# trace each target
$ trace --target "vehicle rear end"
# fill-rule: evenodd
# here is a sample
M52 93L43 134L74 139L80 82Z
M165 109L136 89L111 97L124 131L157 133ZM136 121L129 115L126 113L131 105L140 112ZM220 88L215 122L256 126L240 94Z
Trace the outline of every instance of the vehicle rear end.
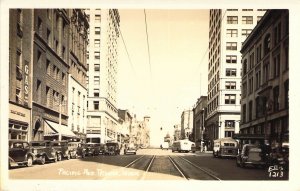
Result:
M221 143L220 152L220 156L223 157L231 157L235 158L237 156L238 152L237 142L233 141L225 141Z
M189 152L191 150L191 146L188 140L184 140L182 141L181 142L180 147L180 151L187 152Z
M257 166L261 165L262 166L266 164L266 163L262 158L262 153L261 155L262 151L261 148L257 147L250 147L248 151L248 155L245 159L245 162L243 163L248 164L253 166Z

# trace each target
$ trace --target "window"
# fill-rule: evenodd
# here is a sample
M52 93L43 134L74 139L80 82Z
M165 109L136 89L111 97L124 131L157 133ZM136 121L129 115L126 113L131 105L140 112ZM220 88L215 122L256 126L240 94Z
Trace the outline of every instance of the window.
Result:
M66 49L63 45L62 50L62 59L65 60L65 49Z
M274 111L278 111L279 109L279 86L275 86L277 87L273 88L273 101L274 103L273 102L274 107Z
M266 83L269 79L269 62L265 62L267 63L264 63L263 70L263 83Z
M50 47L51 47L51 32L47 27L47 42Z
M46 71L48 75L51 75L51 65L50 60L47 59L46 62Z
M46 106L49 107L50 105L51 96L50 87L46 86Z
M269 52L271 48L271 38L270 34L267 34L264 39L264 56L269 53Z
M227 9L227 11L238 11L238 9Z
M41 66L41 55L42 55L41 51L38 50L37 53L37 62L38 66Z
M242 110L243 108L242 113L242 119L243 123L246 123L246 104L243 104L243 107Z
M238 16L227 16L227 24L238 24Z
M225 89L236 89L236 82L234 81L226 81L225 84Z
M256 90L260 87L261 81L261 72L259 69L256 73L256 77L255 86Z
M280 42L281 38L281 23L277 23L279 24L274 28L274 44L276 45Z
M100 34L100 27L95 27L95 34Z
M225 94L225 104L235 104L236 102L236 95L234 94Z
M236 69L234 68L226 68L226 76L236 76Z
M60 71L57 67L56 74L56 78L55 79L59 81L60 79L59 73Z
M99 97L100 92L99 89L94 89L94 97Z
M238 37L238 30L236 29L227 29L227 33L226 31L227 37Z
M259 44L256 49L256 62L258 63L261 59L261 44Z
M100 71L100 64L95 64L94 67L94 71Z
M242 9L242 11L253 11L253 9Z
M23 34L23 14L21 9L17 9L17 35L22 38Z
M284 69L285 71L289 69L289 48L287 47L286 46L284 51L285 53L285 60Z
M94 42L94 47L100 47L100 39L95 39Z
M42 33L42 21L40 17L38 17L38 32L40 35L41 37Z
M101 20L101 15L95 15L95 22L100 22Z
M37 80L37 85L36 89L37 95L36 93L37 98L37 102L40 102L41 100L41 81L39 80Z
M23 79L22 68L21 70L22 66L22 55L20 51L17 51L16 56L16 79L20 81Z
M56 67L57 66L53 65L52 74L53 74L53 78L56 79Z
M17 88L16 91L16 103L22 104L21 90L22 89Z
M242 36L244 36L248 37L252 30L250 29L242 29Z
M94 52L95 59L100 59L100 52L96 51L98 52Z
M237 62L237 56L235 55L226 55L226 63L232 64L236 64Z
M253 68L254 66L254 54L253 52L250 56L249 61L249 70Z
M65 79L66 81L65 75L66 74L62 72L62 84L65 85L66 84Z
M262 16L257 16L257 23L261 20Z
M253 16L242 16L242 24L253 24Z
M233 137L234 133L234 131L225 131L225 137ZM229 144L229 143L228 142L228 144Z
M242 93L243 97L246 97L247 93L247 82L243 82L242 87Z
M248 111L249 116L248 117L250 122L252 119L252 113L253 105L252 107L253 104L252 103L254 102L250 101L249 104L249 108L248 106L249 112Z
M226 42L226 50L237 50L237 42Z
M287 80L284 84L284 96L285 108L289 108L289 81Z
M225 120L225 128L234 128L235 126L235 121L233 120Z
M100 80L99 76L94 76L94 85L99 85L100 84Z
M251 94L253 91L253 76L251 76L250 78L249 76L248 84L249 88L248 86L249 89L248 94Z
M99 101L93 101L94 109L95 110L99 110Z
M273 74L274 78L279 76L280 74L280 54L277 54L273 59L273 67L274 71Z

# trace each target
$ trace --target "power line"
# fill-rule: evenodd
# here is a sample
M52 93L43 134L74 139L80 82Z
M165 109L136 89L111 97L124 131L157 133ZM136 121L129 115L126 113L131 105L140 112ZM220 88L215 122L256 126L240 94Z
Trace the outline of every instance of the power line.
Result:
M150 52L149 44L149 40L148 35L149 37L148 32L147 23L146 12L144 8L144 14L145 22L145 26L146 30L147 40L148 54L148 60L149 64L150 76L152 77L151 65Z
M130 63L131 68L133 71L134 75L136 75L136 73L131 60L127 47L124 39L122 34L121 29L119 26L118 29L119 29L122 40L123 43L127 54L128 59Z

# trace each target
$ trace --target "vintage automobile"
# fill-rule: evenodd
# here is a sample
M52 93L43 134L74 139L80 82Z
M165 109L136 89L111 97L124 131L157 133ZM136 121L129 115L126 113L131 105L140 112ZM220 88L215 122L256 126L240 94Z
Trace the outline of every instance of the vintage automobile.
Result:
M85 154L89 156L95 156L100 154L100 143L86 143L85 146L86 150Z
M71 153L70 155L68 143L67 141L51 141L50 143L55 150L56 150L57 160L59 161L63 159L64 158L66 158L68 161L71 157Z
M102 143L98 146L100 146L99 154L100 154L104 155L106 148L106 144L102 144Z
M32 151L28 142L27 141L19 140L9 140L9 168L11 168L13 166L25 165L29 167L30 166L32 166L34 159L35 161L35 155L30 151Z
M106 149L104 154L107 155L120 155L120 148L119 143L115 142L108 142L110 143L106 143Z
M125 146L124 151L125 156L127 154L136 154L137 149L136 148L134 145L135 144L130 144L127 146Z
M245 144L242 149L240 153L238 154L236 158L236 162L237 166L241 167L250 166L259 167L257 166L264 167L267 165L267 157L266 159L265 154L263 151L262 147L261 147L257 145L249 144Z
M56 149L52 146L51 141L47 140L43 141L31 141L30 144L32 148L32 152L33 152L36 158L35 158L34 162L38 162L43 165L46 161L50 161L55 162L58 160L58 157Z
M84 158L86 154L85 155L86 150L85 152L86 149L84 144L80 142L68 142L69 151L71 158L77 158L79 157Z

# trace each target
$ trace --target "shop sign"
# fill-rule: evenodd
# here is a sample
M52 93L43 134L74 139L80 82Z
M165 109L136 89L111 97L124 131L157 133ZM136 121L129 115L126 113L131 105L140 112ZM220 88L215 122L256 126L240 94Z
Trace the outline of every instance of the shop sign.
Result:
M27 61L25 61L24 68L24 74L25 72L24 81L24 103L27 107L28 105L28 101L29 97L28 99L29 91L29 62Z

